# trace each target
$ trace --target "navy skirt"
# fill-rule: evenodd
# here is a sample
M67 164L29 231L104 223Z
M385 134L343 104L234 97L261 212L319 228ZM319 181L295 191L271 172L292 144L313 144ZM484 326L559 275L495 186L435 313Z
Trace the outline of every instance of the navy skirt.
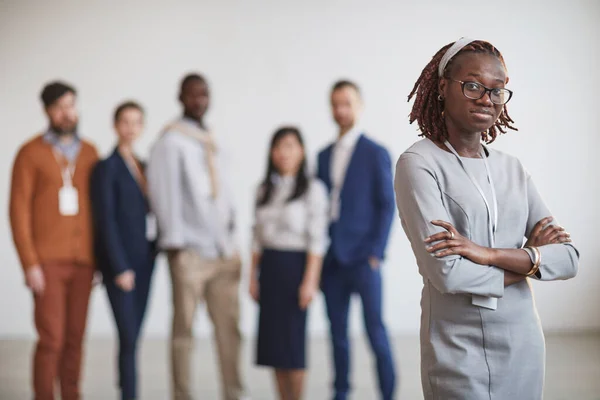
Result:
M305 349L306 337L306 310L301 310L299 306L299 288L303 279L307 257L307 252L268 250L262 251L259 276L260 305L256 363L262 366L267 366L279 369L304 369L306 365Z

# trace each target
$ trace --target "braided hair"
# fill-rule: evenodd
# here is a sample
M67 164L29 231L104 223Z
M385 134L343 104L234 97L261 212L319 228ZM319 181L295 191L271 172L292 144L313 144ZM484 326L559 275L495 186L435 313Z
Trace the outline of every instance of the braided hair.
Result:
M411 124L416 120L421 132L419 136L426 137L434 141L442 141L448 138L448 134L443 115L443 102L440 98L438 69L443 56L454 43L450 43L439 50L423 70L408 97L408 102L415 96L415 100L409 118ZM444 70L443 77L448 77L448 72L457 56L468 52L493 55L498 58L505 67L503 56L493 45L485 41L474 41L463 48L450 60ZM488 130L481 133L482 140L489 144L493 142L499 134L506 133L507 129L518 130L512 125L513 121L509 115L505 104L497 121Z

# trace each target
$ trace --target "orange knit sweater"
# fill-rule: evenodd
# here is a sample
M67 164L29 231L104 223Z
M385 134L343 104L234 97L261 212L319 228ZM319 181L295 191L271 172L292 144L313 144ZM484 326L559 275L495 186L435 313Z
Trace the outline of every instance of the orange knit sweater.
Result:
M59 190L63 185L61 169L53 153L52 145L44 141L43 137L39 135L28 142L19 150L13 165L9 212L13 238L23 269L49 262L73 262L90 266L94 266L91 211L89 196L89 184L91 172L98 160L98 153L94 146L82 140L81 150L76 161L73 185L78 191L79 203L79 213L74 216L62 216L59 212Z

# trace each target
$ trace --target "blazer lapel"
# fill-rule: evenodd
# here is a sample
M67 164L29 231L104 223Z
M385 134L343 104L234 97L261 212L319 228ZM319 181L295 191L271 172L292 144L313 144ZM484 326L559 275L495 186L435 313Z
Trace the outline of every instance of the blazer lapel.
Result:
M132 172L126 162L120 154L118 150L119 149L115 149L113 155L117 160L118 165L120 170L121 170L119 175L124 177L130 184L134 185L139 193L143 199L145 199L145 195L140 185L140 184L134 176Z

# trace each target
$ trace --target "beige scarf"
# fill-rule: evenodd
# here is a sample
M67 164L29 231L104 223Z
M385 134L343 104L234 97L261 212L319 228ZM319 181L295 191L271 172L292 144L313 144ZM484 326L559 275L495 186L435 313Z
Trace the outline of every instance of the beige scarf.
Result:
M205 131L188 123L180 121L175 121L175 122L168 124L163 131L165 133L171 131L176 131L199 141L202 145L204 149L206 157L206 161L211 185L211 195L214 199L218 196L219 188L218 176L216 168L216 147L212 133L208 131Z

